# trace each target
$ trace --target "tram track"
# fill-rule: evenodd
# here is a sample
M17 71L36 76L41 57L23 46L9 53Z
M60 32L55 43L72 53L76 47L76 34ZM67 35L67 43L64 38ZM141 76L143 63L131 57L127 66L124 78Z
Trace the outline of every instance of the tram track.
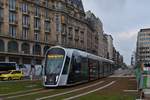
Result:
M87 86L85 86L81 88L79 88L72 90L60 93L52 95L39 98L35 99L38 100L42 100L51 98L59 96L64 95L75 92L83 90L89 88L93 87L100 84L104 82L105 81L100 81L100 82Z
M54 89L49 91L44 89L44 88L38 91L38 90L33 92L31 91L26 93L18 94L4 96L2 99L5 100L27 100L25 99L24 98L24 97L28 97L26 98L31 97L32 99L30 100L35 100L36 97L40 97L39 98L43 96L53 95L58 94L63 92L67 92L73 90L80 90L82 88L83 89L90 87L95 86L104 82L105 81L101 81L97 80L98 81L95 81L79 85L71 87L62 88L58 89L60 88Z
M67 98L78 95L86 93L89 93L89 91L92 91L102 87L112 82L113 81L104 81L103 83L99 84L96 85L91 87L87 88L77 91L76 91L69 93L57 96L48 98L46 99L41 99L44 100L62 100L66 98Z
M43 87L43 89L34 91L34 92L32 91L24 93L15 94L13 95L8 95L6 98L6 95L3 99L2 97L2 100L28 100L26 99L31 100L43 100L42 96L43 97L49 97L54 99L55 100L55 98L61 98L61 96L65 96L64 95L68 97L68 96L73 95L78 95L78 93L84 93L85 91L87 92L93 90L91 89L96 89L109 83L113 81L114 80L104 78L103 80L98 80L83 84L70 87L60 88L58 88L54 89L54 88L49 91L44 89ZM59 100L61 99L56 99Z
M41 89L43 90L32 92L27 93L23 94L20 94L12 96L5 97L2 99L11 99L21 97L32 95L40 93L52 92L54 90L50 89L52 90L47 90Z
M0 98L13 95L17 95L26 93L30 92L34 92L39 91L44 89L42 88L38 88L29 90L21 91L10 93L4 94L0 94Z
M116 82L117 81L113 81L103 86L96 89L92 89L91 91L86 92L73 96L63 99L64 100L70 100L81 97L82 96L95 92L103 89L108 87Z

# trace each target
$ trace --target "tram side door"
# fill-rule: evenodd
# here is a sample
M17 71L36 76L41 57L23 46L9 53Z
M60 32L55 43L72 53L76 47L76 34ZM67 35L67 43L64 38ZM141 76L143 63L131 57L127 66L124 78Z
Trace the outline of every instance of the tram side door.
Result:
M88 59L88 63L89 73L89 80L94 80L98 78L98 73L95 71L97 71L97 67L95 65L95 61L90 59Z
M88 63L89 75L89 80L93 80L92 77L93 79L92 68L92 64L90 59L88 59Z

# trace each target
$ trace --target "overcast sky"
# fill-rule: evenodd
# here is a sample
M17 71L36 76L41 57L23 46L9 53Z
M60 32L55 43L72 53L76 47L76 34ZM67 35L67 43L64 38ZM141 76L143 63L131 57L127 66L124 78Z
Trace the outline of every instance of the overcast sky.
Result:
M112 35L114 39L114 43L115 47L124 57L124 62L128 64L130 64L131 56L136 47L136 43L137 35L138 31L142 28L146 28L150 27L150 0L82 0L84 5L85 11L90 10L98 17L100 18L103 24L104 31L108 34L110 34Z

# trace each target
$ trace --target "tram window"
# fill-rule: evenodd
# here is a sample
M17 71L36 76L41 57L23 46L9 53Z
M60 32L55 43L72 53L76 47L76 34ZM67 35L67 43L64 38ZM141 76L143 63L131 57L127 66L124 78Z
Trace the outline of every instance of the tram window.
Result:
M63 74L67 74L69 64L70 60L71 59L67 56L66 55L66 59L63 71L62 75Z
M88 62L86 58L82 57L81 64L81 76L82 80L87 80L88 78L88 73L89 75L88 70Z
M78 57L74 55L72 57L70 68L69 74L69 78L68 82L71 83L77 82L81 80L81 59L79 55Z
M92 80L98 78L98 61L92 59L88 59L89 63L88 61L89 70L90 80Z

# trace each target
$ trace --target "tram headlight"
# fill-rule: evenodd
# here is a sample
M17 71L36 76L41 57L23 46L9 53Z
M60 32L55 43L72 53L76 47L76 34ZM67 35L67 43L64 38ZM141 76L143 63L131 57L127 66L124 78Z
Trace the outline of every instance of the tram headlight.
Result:
M58 80L59 76L57 74L56 79L56 83Z
M47 78L45 75L44 78L45 83Z

